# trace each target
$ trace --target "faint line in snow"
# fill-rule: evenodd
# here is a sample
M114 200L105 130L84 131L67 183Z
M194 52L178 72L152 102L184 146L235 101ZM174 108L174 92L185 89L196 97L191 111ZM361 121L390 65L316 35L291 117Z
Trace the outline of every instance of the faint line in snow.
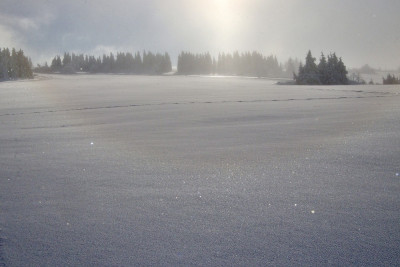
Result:
M66 109L37 111L16 113L10 113L0 114L0 117L9 116L40 114L48 113L65 112L81 111L106 109L125 108L138 107L153 106L176 105L202 104L215 104L236 103L240 104L245 103L275 102L303 101L329 100L355 99L370 98L378 98L389 97L382 95L377 95L373 96L351 96L353 97L346 96L317 98L301 98L297 99L293 98L287 99L272 99L250 100L235 100L227 101L229 100L219 101L201 101L179 102L170 102L152 103L138 104L120 105L89 107L76 108Z

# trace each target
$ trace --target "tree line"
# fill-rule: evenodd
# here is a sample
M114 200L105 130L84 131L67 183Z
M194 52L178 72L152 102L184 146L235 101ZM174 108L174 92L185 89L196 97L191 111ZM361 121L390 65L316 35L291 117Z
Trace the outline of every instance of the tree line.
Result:
M30 59L23 54L25 53L21 50L17 51L13 47L11 51L7 48L2 48L4 49L0 49L0 80L12 80L20 78L33 78L32 63Z
M238 54L240 52L228 53L220 53L216 59L208 53L198 54L187 52L181 52L178 57L177 75L204 74L237 75L263 77L293 77L296 84L304 84L327 85L357 83L356 79L350 82L347 76L348 72L346 67L341 58L332 53L326 57L322 52L318 65L310 50L308 52L303 65L299 60L290 58L283 64L279 63L276 56L271 55L266 57L257 51ZM143 51L142 55L138 52L134 54L120 52L99 57L89 55L64 53L63 57L58 55L53 58L50 67L46 62L43 66L39 65L33 71L49 73L74 73L78 72L99 73L119 73L155 75L173 71L169 53L155 53ZM0 80L9 80L21 78L33 78L32 63L22 50L3 48L0 52ZM383 84L400 84L400 79L389 73L383 80ZM366 65L362 68L370 68Z
M386 78L383 77L382 80L383 78L383 84L385 85L396 84L400 84L400 78L399 78L394 75L388 74Z
M296 84L303 85L307 84L308 85L333 85L348 84L349 82L347 75L347 70L341 58L338 58L335 53L331 54L326 58L322 52L318 66L316 63L316 58L312 57L311 51L308 51L305 61L305 64L300 64L298 74L294 74L294 79Z
M299 60L290 58L285 64L280 64L275 56L271 55L267 57L258 52L254 51L240 54L236 52L232 54L226 53L219 53L217 60L209 54L211 53L195 54L188 52L181 52L178 57L177 70L177 75L187 75L196 74L207 75L211 74L253 76L260 77L292 77L300 64ZM46 62L43 66L39 65L35 68L35 72L50 73L74 73L78 72L101 73L121 73L144 74L160 74L172 71L171 61L168 53L162 54L154 54L150 52L141 54L138 52L134 54L118 52L115 57L113 53L97 57L81 54L77 55L73 53L64 53L63 57L58 55L53 58L50 67Z
M45 73L74 73L78 72L101 73L116 73L139 74L156 75L172 71L171 61L168 53L162 54L143 51L142 55L138 52L134 54L130 53L118 52L115 56L112 52L108 55L105 54L101 57L97 57L90 55L64 53L63 58L58 55L53 58L50 67L46 62L44 66L38 65L35 71Z
M213 58L209 53L195 54L188 52L181 52L178 57L177 66L177 74L184 75L197 74L201 74L205 75L209 74L230 75L265 77L291 77L296 70L299 64L298 60L289 59L284 65L280 64L275 56L271 55L266 57L257 51L238 54L239 52L219 54L217 59Z

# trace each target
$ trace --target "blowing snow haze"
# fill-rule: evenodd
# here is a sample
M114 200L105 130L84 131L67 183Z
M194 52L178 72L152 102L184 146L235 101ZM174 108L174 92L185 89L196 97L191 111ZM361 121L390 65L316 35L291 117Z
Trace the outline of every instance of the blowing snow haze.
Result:
M187 0L112 1L98 0L83 0L61 1L41 0L27 1L1 0L0 5L0 44L4 47L15 47L23 49L32 59L35 64L47 61L56 54L61 54L65 51L98 55L118 51L141 51L146 50L164 52L169 52L174 62L181 51L204 52L208 51L214 56L220 52L247 51L257 50L266 55L273 54L283 61L290 57L304 58L304 52L310 49L318 55L320 51L336 52L344 58L350 67L358 67L367 63L372 66L387 69L395 69L399 68L400 48L399 16L400 0L365 0L345 1L329 0L325 1L313 0L264 1L258 0L207 0L203 1Z

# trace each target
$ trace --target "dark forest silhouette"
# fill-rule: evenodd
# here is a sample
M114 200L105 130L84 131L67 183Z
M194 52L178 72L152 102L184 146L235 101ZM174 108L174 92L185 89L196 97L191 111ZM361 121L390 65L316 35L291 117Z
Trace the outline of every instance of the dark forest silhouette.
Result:
M210 53L196 54L188 52L182 52L178 57L176 74L181 75L209 75L213 74L222 75L233 75L263 77L282 77L291 78L297 70L300 63L297 59L290 59L284 64L279 63L276 56L271 55L267 57L258 52L253 51L240 54L236 52L232 54L226 53L220 53L217 59L211 57ZM172 71L171 61L168 53L162 54L149 52L137 53L133 54L128 52L123 54L119 52L115 55L112 53L98 57L81 54L77 55L73 53L71 54L66 52L62 57L58 55L53 58L50 67L46 62L43 66L39 65L35 68L35 72L48 73L74 73L78 72L99 73L121 73L134 74L157 75L170 72Z
M303 85L329 85L348 84L349 82L347 75L347 70L341 58L338 58L335 53L331 54L326 58L322 52L318 66L315 62L317 60L312 56L311 51L308 51L305 61L305 64L300 64L298 74L294 76L296 84Z
M11 51L7 48L3 48L5 49L0 49L0 80L12 80L22 78L22 79L27 78L33 78L32 68L32 64L30 59L25 56L22 50L17 51L13 47Z
M388 74L386 78L383 77L382 80L383 78L383 84L385 85L396 84L400 84L400 78L399 78L394 75Z
M35 70L36 72L49 73L74 73L78 72L101 73L119 73L136 74L157 75L172 71L171 61L168 53L162 54L143 51L142 55L138 52L135 54L119 52L115 55L112 53L98 57L81 54L77 55L73 53L64 53L62 60L59 55L55 56L52 61L49 67L47 61L43 67L39 65Z
M355 80L350 81L347 76L348 72L346 67L341 58L332 53L326 56L322 52L318 65L310 50L307 54L304 64L297 60L290 59L283 64L278 62L276 56L271 55L266 57L257 51L238 54L240 52L228 53L220 53L216 59L208 53L198 54L187 52L181 52L178 57L176 75L225 75L282 78L293 78L296 84L303 85L329 85L362 83ZM172 66L169 54L154 53L143 51L142 55L138 52L134 54L127 52L119 52L115 55L111 53L100 57L65 52L62 58L59 54L53 58L50 67L46 62L43 66L39 65L34 69L35 72L44 73L56 73L71 74L79 72L92 73L118 73L152 75L159 75L172 72ZM33 78L32 65L30 58L26 57L22 50L3 48L0 52L0 81L24 78ZM389 74L383 80L383 84L400 84L399 78ZM370 66L366 65L362 69L371 70Z

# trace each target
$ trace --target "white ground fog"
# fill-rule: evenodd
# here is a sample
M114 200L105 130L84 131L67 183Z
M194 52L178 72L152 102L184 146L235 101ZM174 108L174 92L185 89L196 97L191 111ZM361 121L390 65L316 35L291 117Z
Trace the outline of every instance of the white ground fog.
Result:
M263 265L400 265L400 260L400 90L399 86L278 86L267 80L238 78L116 76L112 75L49 76L37 80L0 83L0 266L59 266L206 265L246 266Z

